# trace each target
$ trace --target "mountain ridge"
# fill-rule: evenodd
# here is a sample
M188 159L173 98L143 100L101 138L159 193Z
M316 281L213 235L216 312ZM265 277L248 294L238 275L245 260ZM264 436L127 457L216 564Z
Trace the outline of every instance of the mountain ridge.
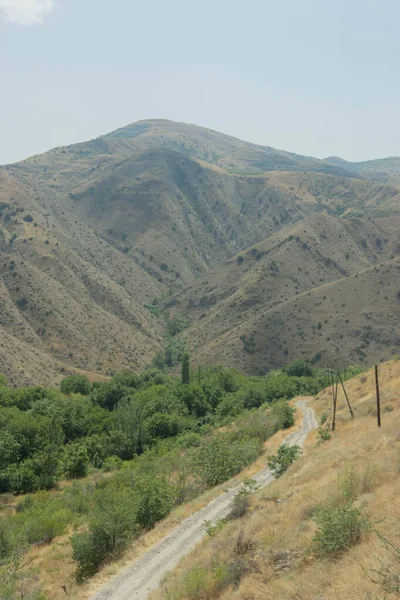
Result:
M225 277L240 256L244 257L243 271L251 260L257 268L266 267L251 284L249 277L256 277L253 266L245 279L238 278L239 291L250 307L258 293L248 291L257 285L275 297L276 310L284 309L282 292L313 285L318 288L320 276L308 279L299 270L322 271L334 281L340 280L341 270L354 270L398 256L399 237L397 224L400 214L399 189L311 158L249 143L211 130L165 120L146 121L130 125L92 141L54 149L11 166L0 167L0 259L2 266L0 282L4 300L0 315L0 331L9 341L12 357L0 356L0 367L15 384L60 380L62 368L106 375L122 368L142 369L165 344L165 323L147 307L167 305L179 297L184 303L191 293L195 304L204 296L201 281L215 278L218 298L224 294ZM218 324L224 318L229 326L227 351L236 366L240 363L248 372L268 369L287 357L276 348L265 362L248 353L243 354L241 335L248 339L269 303L264 299L254 303L252 320L237 336L240 314L226 302L204 300L209 329L227 339ZM220 353L218 340L205 339L195 305L183 309L190 328L179 336L186 341L195 361L215 359ZM269 245L282 236L302 239L278 250L279 259L291 267L273 275L267 260ZM27 363L31 351L49 357L50 372L46 374L44 359L38 360L38 374L25 376L14 365ZM290 327L280 332L291 359L296 356ZM297 354L314 356L311 345L298 344ZM339 236L352 240L350 257ZM363 230L365 248L353 235ZM348 354L351 358L357 340L350 339ZM326 240L319 240L315 228L325 231ZM181 317L173 304L167 309ZM385 355L396 350L394 341ZM229 322L229 310L238 323ZM365 356L375 357L378 347Z

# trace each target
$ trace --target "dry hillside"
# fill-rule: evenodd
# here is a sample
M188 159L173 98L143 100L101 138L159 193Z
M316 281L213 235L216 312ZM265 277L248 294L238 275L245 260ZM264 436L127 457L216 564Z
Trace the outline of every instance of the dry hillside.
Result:
M253 497L247 515L229 522L213 536L208 538L165 579L162 589L152 595L153 600L260 600L336 600L340 598L385 600L398 597L400 582L399 524L400 520L399 444L397 423L400 415L400 405L397 392L400 381L400 361L391 361L381 366L380 371L383 414L381 430L377 428L375 408L375 387L373 370L346 383L346 387L355 412L354 420L350 419L343 393L339 392L337 428L331 439L317 443L317 433L310 436L303 456L279 479ZM315 518L320 508L328 508L330 516L348 504L362 509L367 521L360 538L353 536L354 544L335 554L321 555L312 540L318 529ZM312 405L320 417L326 416L328 429L331 419L331 393L329 389L320 393ZM329 529L332 541L344 531L343 514L337 529Z
M362 174L309 157L248 143L204 128L163 120L139 122L88 142L55 149L22 162L0 168L0 333L0 368L14 384L57 382L65 371L76 369L105 374L124 368L137 369L147 365L164 344L165 324L145 307L171 296L171 312L185 315L191 326L184 336L196 360L222 361L256 373L298 356L326 358L326 350L336 333L327 326L322 339L312 339L312 326L325 321L325 305L313 302L313 320L298 318L307 292L317 299L320 287L328 284L334 306L343 308L343 278L354 276L352 292L363 295L363 312L374 314L382 349L374 341L364 353L367 360L386 357L396 348L396 330L389 336L384 316L396 318L395 281L383 279L389 293L380 298L356 289L364 271L386 260L395 260L399 246L397 220L400 208L398 189L368 179ZM346 342L345 360L362 358L356 333ZM347 310L332 314L331 325L351 317L356 303L346 301ZM257 335L244 354L240 336L252 337L254 331ZM291 306L298 301L300 310Z
M389 358L400 349L399 313L400 309L400 292L398 274L400 269L398 233L384 231L381 224L367 219L338 219L323 213L309 218L270 237L265 241L239 255L220 267L209 271L206 276L182 294L174 296L166 305L190 320L190 326L181 336L186 340L196 362L202 364L218 360L223 364L236 366L250 373L263 373L295 358L313 359L315 365L360 363Z

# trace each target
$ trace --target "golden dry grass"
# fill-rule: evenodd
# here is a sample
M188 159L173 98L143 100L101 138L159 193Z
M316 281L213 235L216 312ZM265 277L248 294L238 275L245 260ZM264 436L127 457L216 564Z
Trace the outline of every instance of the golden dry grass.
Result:
M117 561L107 564L87 584L79 585L75 582L75 564L72 558L72 549L70 541L72 530L67 535L56 538L50 544L37 547L30 550L27 557L27 564L34 567L38 570L41 584L47 597L52 600L61 600L66 596L61 586L66 585L70 599L82 600L90 596L93 592L102 587L107 580L140 556L174 529L177 524L203 507L227 489L254 475L265 467L266 455L274 453L282 441L298 424L299 414L296 410L296 417L297 425L288 430L278 432L263 444L264 451L257 460L235 477L209 490L193 500L178 507L165 519L148 532L138 538L131 545ZM60 489L71 485L71 481L64 481L59 483Z
M250 560L250 573L242 578L237 588L230 587L219 593L212 589L198 596L198 600L213 598L243 600L336 600L340 598L377 600L385 598L384 592L368 578L368 570L378 568L378 557L385 559L386 554L373 530L364 536L360 544L351 548L336 560L318 560L308 553L316 527L311 517L313 510L320 505L332 504L342 488L344 477L357 479L358 503L365 503L369 518L374 527L394 541L400 530L400 456L398 423L400 416L400 404L398 392L400 381L400 361L390 361L380 367L382 402L382 429L378 429L374 412L375 404L373 370L346 383L346 387L356 415L355 420L351 420L342 394L339 393L337 427L331 440L316 446L315 437L309 439L303 457L290 468L289 472L253 497L249 514L239 521L229 523L218 535L201 543L193 553L184 559L164 585L173 590L194 564L210 566L213 560L229 564L234 558L234 547L239 531L255 545ZM311 403L318 415L330 414L331 406L330 390L325 390ZM283 550L294 553L288 571L277 572L276 555ZM157 599L165 597L165 587L152 596ZM285 501L276 504L278 498Z

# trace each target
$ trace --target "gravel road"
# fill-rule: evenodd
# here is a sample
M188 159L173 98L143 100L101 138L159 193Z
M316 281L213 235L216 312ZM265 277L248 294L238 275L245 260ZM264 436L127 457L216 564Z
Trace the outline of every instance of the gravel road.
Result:
M158 587L164 575L175 567L181 558L192 550L205 534L204 525L205 520L214 522L228 514L232 500L241 485L239 484L229 489L181 523L161 541L110 581L95 594L89 600L146 600L150 591ZM298 401L296 405L300 408L303 414L303 420L301 428L293 432L286 437L283 443L287 445L303 445L308 433L318 426L315 418L314 411L306 406L307 398ZM269 469L265 468L252 478L262 487L272 482L274 478Z

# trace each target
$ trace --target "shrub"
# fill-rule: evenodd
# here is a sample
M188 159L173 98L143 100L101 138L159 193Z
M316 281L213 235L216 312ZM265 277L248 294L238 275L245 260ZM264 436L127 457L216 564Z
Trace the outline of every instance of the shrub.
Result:
M178 435L180 429L181 419L178 415L174 415L159 413L155 413L145 421L148 434L152 438L166 438Z
M62 380L60 386L61 391L66 394L79 393L84 395L88 395L91 390L91 384L85 376L81 375L73 375L68 377L67 377Z
M260 443L258 439L245 439L238 441L233 441L227 436L216 436L209 440L204 440L199 448L193 451L193 459L194 467L199 473L205 484L211 486L217 485L228 479L237 473L243 468L255 460L259 454L260 448Z
M125 547L136 528L136 511L134 494L127 488L108 483L95 493L95 506L89 522L89 531L75 534L71 538L74 560L78 563L76 573L76 579L80 582L93 575L108 556L115 554Z
M250 495L249 491L245 488L243 488L236 494L232 502L230 511L228 515L228 519L235 519L242 518L247 512L250 504L249 499L249 495Z
M317 524L317 531L314 536L312 546L312 551L319 557L334 557L360 541L363 533L369 529L369 523L363 507L356 507L352 503L346 505L320 509L313 518Z
M323 427L319 427L318 430L318 434L319 438L318 439L318 443L323 443L321 442L327 441L331 439L331 435L328 429L327 429Z
M26 461L20 465L9 470L10 476L9 482L10 488L14 493L31 493L39 489L39 479L35 473L32 465L27 461Z
M29 544L40 543L49 543L57 536L62 535L65 531L69 518L67 511L58 509L52 503L48 503L38 508L34 506L24 514L24 522L23 529L26 540Z
M82 444L74 443L65 446L62 457L63 472L68 477L72 478L81 477L85 477L87 474L89 459L87 448Z
M147 477L137 483L138 498L136 508L136 521L141 528L150 528L154 526L156 522L167 516L172 509L175 499L175 494L173 488L165 479Z
M295 376L296 377L312 377L313 373L313 369L306 361L302 360L295 360L284 369L285 373L291 377Z
M276 477L280 477L289 467L300 455L301 451L300 447L296 445L292 446L288 446L283 444L278 448L277 454L274 456L272 455L268 457L267 462L268 466L274 475Z
M294 409L289 405L287 401L283 400L274 403L271 408L271 417L277 420L278 425L277 429L286 429L291 427L295 424L294 413Z

